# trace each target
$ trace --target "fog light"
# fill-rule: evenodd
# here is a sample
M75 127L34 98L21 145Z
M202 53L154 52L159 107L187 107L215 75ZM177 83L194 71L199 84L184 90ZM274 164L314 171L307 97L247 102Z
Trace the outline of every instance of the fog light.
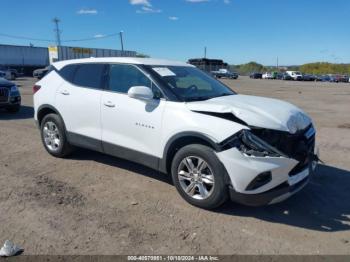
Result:
M268 183L272 180L272 175L270 171L266 172L264 172L258 175L254 180L250 182L246 189L247 190L254 190Z

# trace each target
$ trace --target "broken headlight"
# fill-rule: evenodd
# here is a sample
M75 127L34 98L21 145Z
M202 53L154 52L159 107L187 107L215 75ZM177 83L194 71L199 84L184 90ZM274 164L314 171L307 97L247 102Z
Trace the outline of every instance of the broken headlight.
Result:
M225 146L235 147L236 148L243 153L249 156L264 157L268 156L275 157L285 156L283 153L274 147L270 145L258 137L250 132L249 130L242 130L228 141Z
M295 134L298 130L302 130L306 128L309 124L310 126L311 121L308 116L303 113L300 112L296 114L291 116L287 122L287 127L289 131L291 134Z

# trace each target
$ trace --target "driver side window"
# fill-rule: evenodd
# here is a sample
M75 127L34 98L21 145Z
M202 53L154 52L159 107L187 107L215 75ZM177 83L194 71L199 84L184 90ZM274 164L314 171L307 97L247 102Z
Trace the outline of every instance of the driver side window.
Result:
M135 66L122 64L110 64L109 74L108 89L115 92L123 93L127 93L130 88L134 86L144 86L152 88L152 84L151 80L138 69Z

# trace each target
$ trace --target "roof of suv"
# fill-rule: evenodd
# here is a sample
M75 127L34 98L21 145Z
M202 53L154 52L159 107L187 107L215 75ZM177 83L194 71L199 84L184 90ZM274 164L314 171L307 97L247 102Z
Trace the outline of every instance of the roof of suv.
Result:
M69 64L92 63L114 63L135 64L151 65L166 66L183 66L194 67L193 65L183 62L167 60L150 58L146 58L126 57L104 57L96 58L92 57L90 58L78 59L55 62L53 65L59 70L65 66Z

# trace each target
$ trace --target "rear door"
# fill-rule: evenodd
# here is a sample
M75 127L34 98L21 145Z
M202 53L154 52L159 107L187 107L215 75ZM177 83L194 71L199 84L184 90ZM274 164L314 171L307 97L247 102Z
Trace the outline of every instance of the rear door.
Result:
M102 64L91 64L69 65L60 70L60 73L65 80L61 86L57 89L56 100L56 106L58 110L63 117L70 142L74 144L101 151L102 148L101 143L101 99L106 65Z
M162 117L166 101L161 98L161 93L148 76L137 67L133 65L123 64L111 64L109 67L109 79L107 82L107 90L103 93L102 98L101 114L103 147L105 152L120 157L132 160L154 168L157 167L158 160L161 156L162 152L159 147L161 134L162 122ZM153 90L156 98L152 100L145 101L129 97L127 93L129 89L134 86L146 86Z

